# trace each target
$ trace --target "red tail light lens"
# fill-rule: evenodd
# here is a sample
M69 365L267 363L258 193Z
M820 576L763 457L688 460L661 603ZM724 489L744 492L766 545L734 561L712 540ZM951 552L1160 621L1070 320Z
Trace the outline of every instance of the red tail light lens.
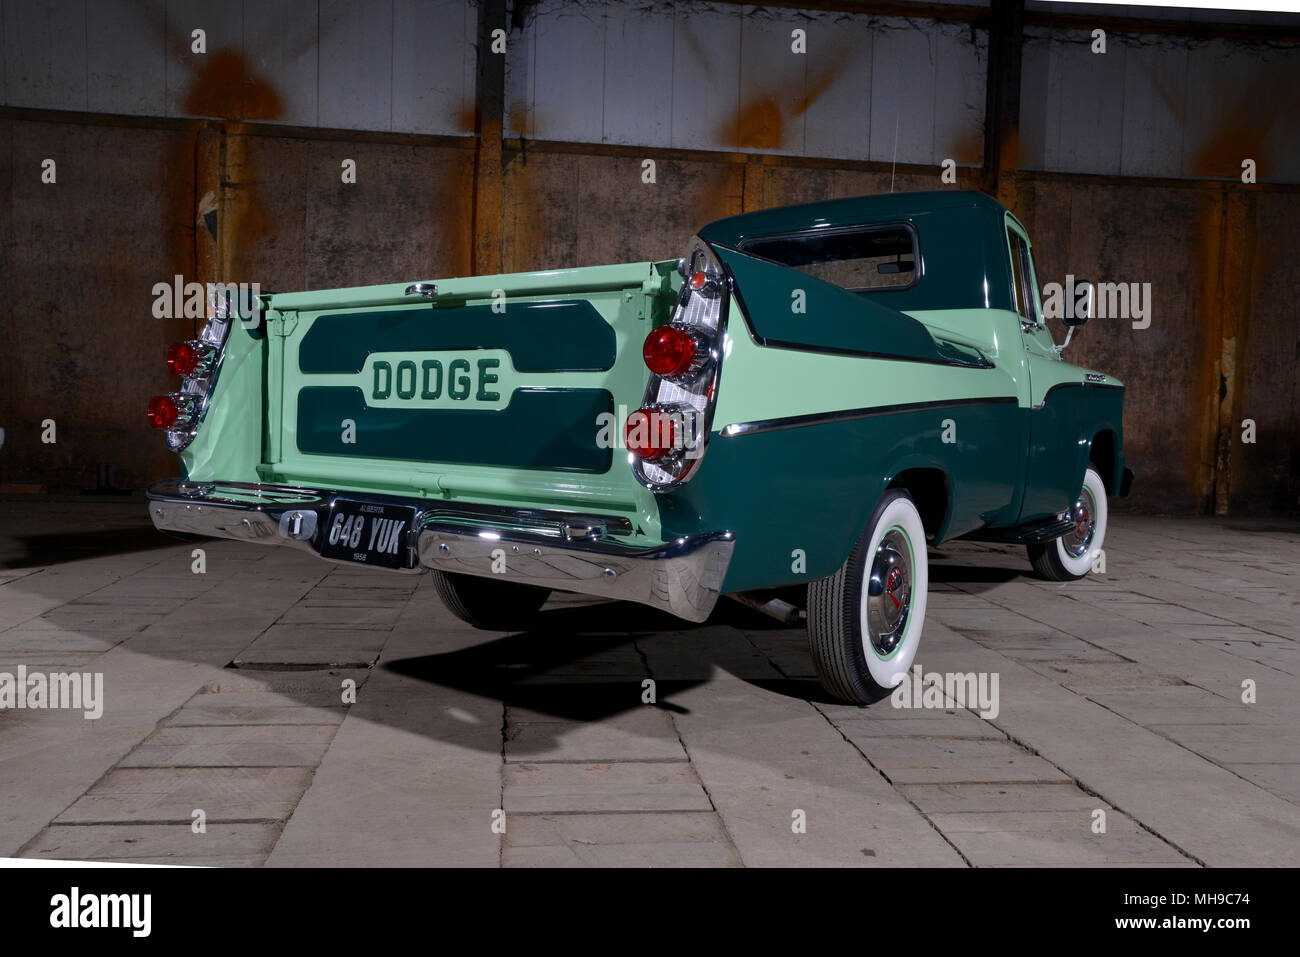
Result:
M176 422L179 416L179 411L175 400L169 396L155 396L149 402L147 414L151 426L158 429L166 429L172 427Z
M708 283L708 276L703 272L694 272L689 279L689 283L692 289L699 290L703 288Z
M629 451L639 459L651 461L665 457L680 446L681 434L681 414L657 409L641 409L629 415L625 427L625 444Z
M190 342L180 342L169 347L166 359L168 367L173 373L183 376L189 376L193 374L200 362L200 356L198 351Z
M694 337L680 327L669 325L665 325L651 331L645 340L643 347L643 356L648 369L657 375L669 377L678 377L689 371L696 357L697 347Z

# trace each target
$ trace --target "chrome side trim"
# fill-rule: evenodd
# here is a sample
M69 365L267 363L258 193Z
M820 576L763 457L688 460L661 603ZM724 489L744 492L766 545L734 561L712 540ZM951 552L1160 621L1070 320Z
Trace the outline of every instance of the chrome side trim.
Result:
M150 516L157 529L292 547L317 556L325 519L338 499L415 507L418 518L407 540L410 567L397 570L415 574L429 568L637 602L695 621L705 621L716 603L734 550L735 534L725 531L681 538L639 549L611 537L631 533L630 523L620 517L521 509L295 487L233 482L193 482L170 479L155 483L146 493Z
M729 424L722 429L720 434L725 437L796 428L905 412L988 404L1018 403L1018 399L1013 396L1000 396L996 397L952 399L899 404L801 415Z

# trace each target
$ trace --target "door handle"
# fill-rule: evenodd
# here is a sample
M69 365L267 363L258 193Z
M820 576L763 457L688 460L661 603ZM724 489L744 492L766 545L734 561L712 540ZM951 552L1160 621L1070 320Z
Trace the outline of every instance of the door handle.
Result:
M417 295L427 298L434 298L437 294L437 285L433 283L420 282L407 286L404 293L406 296Z

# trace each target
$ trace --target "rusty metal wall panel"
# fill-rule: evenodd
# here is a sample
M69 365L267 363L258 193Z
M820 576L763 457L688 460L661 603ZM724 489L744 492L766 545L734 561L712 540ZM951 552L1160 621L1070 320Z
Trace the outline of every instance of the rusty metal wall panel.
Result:
M804 101L806 93L809 55L792 53L792 30L798 28L807 31L809 25L787 10L745 7L740 23L740 106L732 122L721 130L718 145L742 149L799 153L803 151L805 135Z
M1182 79L1186 75L1189 63L1189 52L1186 42L1160 38L1148 38L1147 42L1125 49L1124 137L1119 171L1124 175L1159 177L1181 168L1184 145L1184 127L1187 110L1186 92ZM1143 131L1142 135L1130 135L1129 131Z
M319 29L316 6L295 0L257 0L243 4L243 56L247 70L257 83L265 84L275 91L275 106L262 105L261 112L274 112L267 120L295 125L314 126L319 120L317 82L319 63L317 41Z
M1185 138L1184 169L1190 175L1240 179L1242 159L1251 158L1257 162L1259 182L1300 183L1300 99L1295 88L1300 74L1300 48L1293 44L1273 46L1216 40L1199 42L1192 50L1193 68L1188 71L1187 99L1189 106Z
M975 167L983 163L983 135L988 57L988 32L981 30L972 32L965 24L937 23L935 27L936 53L933 120L933 152L927 161L937 165L947 158L953 158L958 166Z
M394 131L433 134L457 134L473 131L477 17L474 9L463 0L394 0L393 94L392 127Z
M1053 34L1051 39L1026 38L1021 106L1021 161L1025 168L1112 174L1119 174L1124 116L1124 51L1118 44L1111 44L1106 54L1092 54L1089 34L1076 31Z
M390 5L361 5L348 0L320 0L319 77L319 125L329 128L385 130L392 128L392 110L393 11Z
M579 5L572 8L562 5L539 10L533 26L532 123L544 138L582 142L601 142L604 109L605 35L605 14L602 8Z
M646 9L620 0L591 0L575 4L549 0L530 10L515 51L507 62L509 133L538 139L769 153L936 164L949 156L968 166L980 160L987 34L960 24L745 5L670 2ZM793 30L804 29L807 53L792 50Z
M242 0L168 0L166 10L167 32L163 44L165 50L166 116L231 116L241 111L245 70L243 55L244 18ZM197 54L192 51L192 32L195 28L205 30L207 54Z
M810 156L864 159L869 155L872 115L873 33L854 18L843 15L818 15L807 24L810 48L805 97L803 153Z
M604 60L603 142L616 144L641 145L667 142L671 132L673 110L672 67L674 52L674 20L672 7L666 4L660 7L629 9L626 14L608 18L606 22Z
M874 43L871 101L871 134L869 159L884 162L929 162L933 156L933 127L931 110L935 95L936 46L933 25L904 20L884 21Z
M1020 160L1026 170L1240 180L1242 159L1256 159L1259 182L1300 182L1300 104L1293 89L1300 71L1300 49L1292 44L1271 45L1241 40L1146 37L1109 33L1106 53L1092 53L1090 33L1030 31L1024 51Z
M88 109L86 9L86 0L3 0L6 56L5 61L8 104L21 107L50 109L83 110Z
M739 8L723 9L701 4L687 12L678 6L675 21L672 90L673 109L671 138L668 144L656 144L688 149L718 149L726 130L733 127L741 103L740 74L741 17Z
M534 137L533 117L536 34L536 19L532 18L526 23L522 33L517 31L508 34L504 68L504 103L505 115L504 132L506 136Z
M135 115L162 115L165 110L165 50L162 42L165 32L165 6L163 0L97 0L86 5L87 57L87 109L96 112Z

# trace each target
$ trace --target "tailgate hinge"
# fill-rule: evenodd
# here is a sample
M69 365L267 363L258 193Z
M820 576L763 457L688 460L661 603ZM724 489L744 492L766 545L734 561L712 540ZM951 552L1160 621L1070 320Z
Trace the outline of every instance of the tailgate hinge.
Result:
M279 314L279 321L273 323L273 334L280 337L289 337L294 331L298 322L298 315L297 311L281 311Z

